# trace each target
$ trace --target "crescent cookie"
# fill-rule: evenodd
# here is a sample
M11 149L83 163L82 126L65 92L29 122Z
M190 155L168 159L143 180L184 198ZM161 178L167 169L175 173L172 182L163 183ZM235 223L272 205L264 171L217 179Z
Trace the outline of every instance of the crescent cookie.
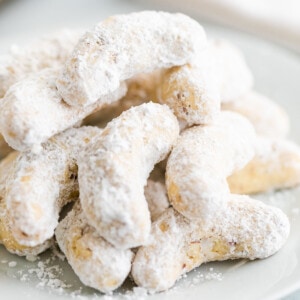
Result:
M75 106L85 106L93 103L102 96L114 91L122 81L140 73L146 73L161 68L166 68L187 63L207 45L205 33L201 25L194 20L182 14L172 14L164 12L145 11L128 14L112 16L95 26L92 30L87 32L80 41L67 61L64 69L57 81L57 87L64 100L69 104Z
M131 269L131 264L133 257L133 252L130 250L121 250L114 247L102 238L93 227L89 225L88 220L82 211L79 201L77 201L73 208L63 220L58 225L55 232L56 239L60 248L66 256L69 263L82 282L86 285L92 287L105 293L111 292L120 286L126 279Z
M266 97L254 91L251 91L246 94L235 101L223 103L222 105L222 109L232 111L239 113L247 118L253 125L258 135L275 139L279 138L283 138L287 136L290 127L289 120L287 113L277 104Z
M17 154L12 163L13 167L7 180L5 186L5 201L10 220L10 226L14 237L20 244L33 247L44 242L53 236L54 230L58 223L59 213L62 207L67 203L77 199L79 192L77 178L77 170L76 157L95 137L101 133L101 129L94 127L83 127L76 129L70 129L61 134L54 137L46 143L42 145L42 150L38 153L26 152Z
M113 120L107 125L102 134L96 142L92 143L78 160L80 194L82 207L91 225L95 227L101 236L118 248L130 248L138 246L146 242L150 232L151 222L148 208L144 193L144 188L147 179L154 165L165 158L175 143L179 133L178 122L168 107L150 102L130 109L124 112L117 118Z
M111 94L103 97L93 104L84 108L75 108L65 103L58 93L55 84L55 80L59 71L55 69L47 69L32 75L20 81L11 87L0 104L0 130L8 144L15 149L21 151L26 151L35 147L39 147L43 143L56 134L65 130L75 125L82 120L88 115L100 109L106 104L116 101L125 95L126 91L126 86L123 82L118 89Z
M209 48L205 51L202 51L191 63L183 66L174 67L170 69L166 70L162 73L162 78L157 90L157 97L160 103L168 104L176 116L180 119L186 121L189 126L196 124L207 124L212 122L216 117L220 110L220 90L218 85L219 83L217 79L218 75L215 64L215 60Z
M272 190L295 187L300 184L300 147L291 141L276 139L262 138L262 137L257 140L257 144L254 158L242 169L236 172L227 178L230 189L232 193L243 194L251 194L264 192Z
M247 196L230 195L226 212L219 211L215 214L212 226L204 230L197 220L190 221L171 208L164 212L152 225L151 238L149 244L139 248L134 259L132 269L132 276L137 285L156 292L165 290L173 286L180 276L206 262L245 258L252 260L265 258L277 252L284 244L289 234L290 225L287 217L280 209L266 205L259 201L251 199Z
M226 199L229 197L230 193L226 178L235 171L244 167L254 155L255 132L249 121L240 115L232 112L222 112L219 118L214 124L203 126L195 126L188 129L183 132L171 153L167 162L166 175L166 183L169 199L174 208L186 217L191 219L195 218L200 219L205 223L213 221L215 213L220 210L226 209L227 205Z
M21 256L33 255L37 255L49 248L52 244L54 240L50 239L41 244L34 247L30 247L19 244L14 237L9 223L10 217L7 212L5 200L5 186L7 179L10 175L10 173L13 168L13 164L17 156L17 152L13 152L0 162L0 168L0 244L3 244L8 251L14 254Z
M43 69L51 67L56 67L60 66L64 63L83 33L81 30L72 30L64 29L36 40L27 46L21 47L15 45L11 48L9 53L4 55L0 56L0 98L4 97L5 94L9 87L27 76L28 74L37 72Z

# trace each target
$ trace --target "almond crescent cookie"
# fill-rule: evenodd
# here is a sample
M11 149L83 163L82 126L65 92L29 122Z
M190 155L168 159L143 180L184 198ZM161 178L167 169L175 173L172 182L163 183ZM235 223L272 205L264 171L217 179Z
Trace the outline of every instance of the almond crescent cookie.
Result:
M231 112L222 112L217 121L213 124L202 126L195 126L188 129L183 132L171 153L167 162L166 177L166 183L169 199L174 208L188 218L200 218L204 223L208 223L214 220L214 214L220 210L226 209L227 204L226 200L230 193L226 178L235 171L244 167L254 155L255 132L253 127L248 120L238 114Z
M182 121L185 127L197 124L208 124L212 122L219 112L220 106L220 101L226 104L227 102L237 98L242 96L250 90L253 84L253 78L242 54L237 48L229 42L224 40L217 39L210 41L206 49L202 51L188 64L171 68L162 72L161 80L157 90L157 97L160 102L169 105L172 109L175 115Z
M174 285L180 276L206 262L245 258L252 260L265 258L277 252L285 243L289 234L290 225L287 217L280 209L266 205L259 201L251 199L247 196L230 195L226 211L216 211L213 224L210 228L204 230L197 220L190 221L171 208L164 212L152 225L151 238L149 244L139 248L134 259L132 269L132 276L137 285L156 292L166 290Z
M105 293L111 292L120 286L126 279L131 269L131 264L133 257L133 252L130 250L123 250L117 249L103 239L89 223L82 210L79 201L77 202L68 214L59 224L55 232L56 239L60 248L66 256L69 263L82 282L86 285L92 287Z
M76 157L95 137L101 133L101 129L94 127L82 127L77 129L70 129L63 133L54 137L46 143L42 145L42 150L38 153L26 152L20 153L14 158L12 170L5 184L5 201L10 219L9 221L13 235L20 244L33 247L44 242L53 236L54 230L58 223L59 213L62 207L67 203L77 199L79 192L77 178L77 170Z
M157 90L157 97L160 103L168 104L176 116L180 119L186 121L189 126L196 124L207 124L212 122L216 117L220 110L220 93L218 75L215 64L215 57L212 56L212 53L209 48L203 51L189 64L172 68L162 72L162 78Z
M34 73L43 69L51 67L57 67L62 65L70 54L83 32L80 30L72 30L64 29L36 40L25 47L13 46L8 54L0 56L0 98L2 98L11 85L24 78L30 73Z
M115 246L122 249L135 247L145 243L149 236L151 224L150 215L144 193L144 188L147 179L154 165L166 157L175 143L179 133L178 122L168 107L150 102L127 110L107 125L102 134L96 142L92 143L78 160L80 194L82 207L91 225L95 227L100 235Z
M17 152L13 152L0 162L0 168L0 244L3 244L8 251L14 254L21 256L33 255L37 255L49 248L52 244L54 240L50 239L41 244L34 247L30 247L19 244L14 237L12 233L11 227L9 223L10 217L7 210L5 200L5 188L6 182L13 168L13 165L18 154Z
M17 150L22 151L40 147L41 143L46 142L50 137L75 125L82 120L88 115L100 109L108 103L116 101L125 95L126 91L126 86L123 82L118 89L112 93L103 97L93 104L84 108L75 108L65 103L58 93L55 84L55 80L58 73L58 69L47 69L32 75L20 81L11 87L0 104L0 131L10 146Z
M172 14L164 12L144 11L125 15L113 16L105 20L86 33L77 45L66 63L63 71L57 81L57 87L64 100L69 104L75 106L84 106L92 104L101 97L117 89L121 82L137 74L150 72L156 69L171 67L175 65L182 65L189 62L194 56L205 48L207 43L205 33L201 25L194 20L182 14Z

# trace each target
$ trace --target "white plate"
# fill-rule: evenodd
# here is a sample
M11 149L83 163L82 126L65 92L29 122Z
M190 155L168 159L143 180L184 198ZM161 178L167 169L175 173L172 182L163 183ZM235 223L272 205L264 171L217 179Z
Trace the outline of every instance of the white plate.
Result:
M149 299L205 299L209 300L218 299L276 299L288 294L300 287L300 269L298 265L300 258L300 237L297 231L300 226L300 219L298 213L300 209L300 189L295 189L263 197L265 201L282 208L289 216L291 223L291 234L286 245L279 253L265 260L249 262L241 261L214 263L203 265L178 282L173 289L165 293L149 296ZM216 36L230 39L242 49L255 76L256 84L256 89L269 96L285 107L289 114L292 122L292 130L291 137L300 143L300 134L299 119L300 103L298 98L300 94L300 64L299 57L295 54L278 46L245 34L208 24L204 24L209 36ZM0 245L0 299L38 299L43 300L58 299L92 299L102 294L83 286L67 264L48 253L42 255L40 261L30 262L10 254ZM141 4L125 1L91 1L89 7L82 5L82 1L72 0L72 13L64 13L59 0L52 1L52 10L56 9L63 18L55 24L50 22L50 15L47 11L47 7L40 4L39 8L40 12L45 12L39 20L43 32L61 26L89 26L104 17L116 13L143 9ZM0 11L0 23L6 21L6 32L2 31L0 51L6 48L11 41L23 41L29 37L36 24L26 25L23 31L19 30L14 22L15 18L20 12L29 11L35 7L38 1L18 1L10 5L6 4L7 12ZM134 293L130 292L133 286L129 281L121 291L117 291L112 298L133 299L140 299L144 297L144 291L140 289L135 289ZM85 12L80 18L70 18L81 11ZM11 261L18 263L15 267L8 266ZM70 5L71 0L63 2L66 8ZM101 3L101 9L100 13L95 13ZM57 288L63 284L65 288ZM105 299L111 299L109 295Z

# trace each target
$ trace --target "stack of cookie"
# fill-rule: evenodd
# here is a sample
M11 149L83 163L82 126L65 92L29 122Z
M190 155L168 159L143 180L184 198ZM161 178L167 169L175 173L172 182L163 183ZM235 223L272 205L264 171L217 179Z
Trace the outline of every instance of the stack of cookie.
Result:
M253 77L240 51L227 41L219 40L208 41L201 25L185 15L150 11L110 17L82 35L79 31L63 31L12 52L0 58L0 125L0 131L8 145L1 141L0 155L8 155L0 162L0 240L9 251L18 255L39 254L56 242L83 283L106 293L120 287L130 273L136 284L152 291L163 291L173 286L180 276L205 262L244 258L252 259L265 258L277 252L285 243L289 234L289 220L280 209L269 206L246 195L276 189L295 187L300 183L300 148L286 138L289 128L289 117L278 105L253 90ZM60 221L60 214L68 202L69 213Z

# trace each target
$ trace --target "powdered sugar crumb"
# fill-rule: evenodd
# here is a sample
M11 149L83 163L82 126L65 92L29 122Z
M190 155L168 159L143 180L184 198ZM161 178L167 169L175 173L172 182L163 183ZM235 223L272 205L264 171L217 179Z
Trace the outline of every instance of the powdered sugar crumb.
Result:
M190 279L188 280L192 283L190 284L192 288L192 286L196 286L205 281L212 281L210 280L222 281L224 277L223 273L217 270L216 271L214 267L210 267L210 268L202 270L196 269L194 271L193 277Z
M0 260L2 264L6 264L10 268L15 268L15 270L7 271L9 276L12 278L20 280L22 282L29 282L35 284L35 287L39 289L47 289L50 293L59 294L71 294L68 290L74 286L59 278L61 278L64 274L64 270L57 262L57 256L53 252L46 258L42 258L35 256L27 256L27 263L22 264L22 269L17 269L18 263L17 261ZM76 294L77 290L71 293ZM79 294L81 291L79 288Z
M197 285L198 285L204 281L208 281L213 280L222 281L223 279L223 274L219 272L210 272L208 273L200 273L195 276L192 280L192 284L196 286Z
M147 299L152 293L141 287L131 286L132 282L127 282L126 287L111 293L104 295L91 289L86 290L85 286L78 286L71 278L72 285L70 282L70 277L66 280L62 279L65 273L63 265L60 265L61 261L59 257L55 253L52 248L51 252L45 257L37 257L37 260L33 262L28 262L29 268L25 267L20 270L16 270L11 274L13 278L19 279L22 283L29 282L33 282L37 279L35 286L41 290L47 290L47 292L53 295L63 295L76 300L94 300L98 299L107 300L142 300ZM188 275L182 276L182 280L175 287L164 293L165 297L175 295L184 289L189 288L195 288L203 282L212 280L219 281L223 280L223 275L217 267L206 267L207 265L193 271ZM1 260L0 263L10 264L15 261Z
M36 287L40 288L43 287L48 287L57 291L62 292L62 289L69 288L73 286L69 284L68 284L57 278L57 275L62 274L62 270L60 266L59 265L49 266L49 264L51 260L51 258L44 261L39 261L36 268L28 270L29 274L36 274L36 275L39 280L39 282Z
M8 266L11 268L13 268L17 266L17 262L13 261L12 261L8 263Z

